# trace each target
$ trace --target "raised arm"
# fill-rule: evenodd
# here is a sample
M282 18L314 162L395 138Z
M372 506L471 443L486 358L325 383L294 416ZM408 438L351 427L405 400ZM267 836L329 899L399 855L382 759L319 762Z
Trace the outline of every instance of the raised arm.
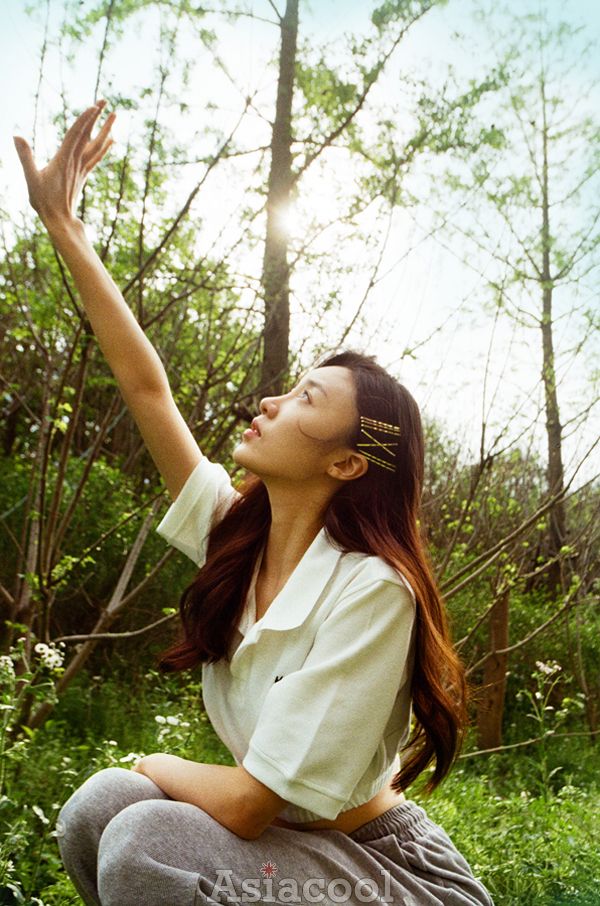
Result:
M90 242L83 223L76 215L77 200L89 173L104 156L113 141L110 132L116 113L109 114L95 138L91 139L91 132L106 102L100 101L80 115L68 131L58 151L45 168L37 169L28 143L22 137L15 137L14 141L26 178L30 202L44 223L54 245L68 266L101 349L116 379L123 397L137 424L147 447L173 500L177 495L202 454L174 401L162 362Z

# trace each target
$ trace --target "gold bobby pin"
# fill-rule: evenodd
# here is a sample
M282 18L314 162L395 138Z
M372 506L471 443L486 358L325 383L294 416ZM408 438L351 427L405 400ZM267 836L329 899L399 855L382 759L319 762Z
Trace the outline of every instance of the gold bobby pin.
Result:
M397 442L387 441L380 440L370 432L373 431L394 436L401 436L401 431L398 426L362 416L360 418L361 431L371 442L362 442L357 444L357 448L363 448L374 447L392 457L394 456L394 451L390 448L397 447ZM395 471L395 465L373 452L363 449L363 454L367 459L384 468L390 471ZM371 431L367 430L368 427Z

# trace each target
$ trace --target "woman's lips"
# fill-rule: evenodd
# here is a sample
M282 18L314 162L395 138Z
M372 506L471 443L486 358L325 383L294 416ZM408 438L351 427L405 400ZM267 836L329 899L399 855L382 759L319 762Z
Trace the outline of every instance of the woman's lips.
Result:
M251 423L250 427L243 432L243 436L249 439L259 437L261 436L260 430L257 424L257 420L253 419Z

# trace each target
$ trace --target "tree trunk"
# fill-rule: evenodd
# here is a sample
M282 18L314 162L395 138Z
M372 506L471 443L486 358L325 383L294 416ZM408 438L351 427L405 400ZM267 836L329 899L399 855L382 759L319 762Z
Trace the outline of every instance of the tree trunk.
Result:
M275 121L273 125L271 147L271 164L268 185L267 206L267 221L262 280L264 303L263 357L261 379L261 394L277 394L281 392L288 368L289 342L289 291L288 236L282 225L281 214L289 204L293 182L291 145L292 141L292 105L295 76L296 50L298 26L298 0L287 0L285 13L281 21L281 39Z
M508 654L494 654L485 661L483 681L483 695L479 702L477 718L478 744L479 748L493 748L502 745L502 725L506 686L506 681L508 662ZM490 651L494 652L509 647L509 589L507 588L498 597L490 614L489 625L489 635Z
M556 375L553 345L552 297L553 287L550 269L550 248L551 242L549 217L548 128L546 117L545 81L542 74L540 86L541 90L543 118L542 143L543 149L542 180L542 301L543 305L541 322L543 359L542 366L542 374L544 389L548 457L547 472L548 491L550 495L562 492L564 485L564 473L562 459L562 435L556 386ZM549 555L552 559L557 556L566 539L566 514L564 500L558 500L549 514ZM550 568L548 579L551 590L556 591L561 584L562 571L561 562L557 560Z

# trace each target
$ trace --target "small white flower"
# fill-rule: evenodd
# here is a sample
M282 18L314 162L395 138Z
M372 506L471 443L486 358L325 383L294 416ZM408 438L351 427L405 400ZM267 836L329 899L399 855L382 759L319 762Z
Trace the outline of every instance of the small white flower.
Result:
M38 805L33 805L32 808L33 812L38 816L44 825L49 824L49 820L45 815L42 809Z
M178 726L180 722L178 717L169 715L171 716L167 716L166 721L169 724L173 726Z
M548 676L550 676L562 669L560 665L556 662L547 663L539 661L536 661L536 665L539 671L543 673Z
M50 643L50 645L39 642L34 647L34 651L38 654L43 665L50 670L54 670L62 666L64 659L64 653L58 650L54 643Z
M2 655L0 658L0 674L13 677L15 676L14 665L11 657L7 655Z
M160 715L156 715L155 718L155 722L156 722L161 725L166 723L166 719L164 716Z
M135 753L129 753L119 759L119 763L128 763L135 762L142 758L143 756L139 754Z
M542 693L541 694L538 690L537 692L536 690L535 695L536 700L540 700L543 698Z

